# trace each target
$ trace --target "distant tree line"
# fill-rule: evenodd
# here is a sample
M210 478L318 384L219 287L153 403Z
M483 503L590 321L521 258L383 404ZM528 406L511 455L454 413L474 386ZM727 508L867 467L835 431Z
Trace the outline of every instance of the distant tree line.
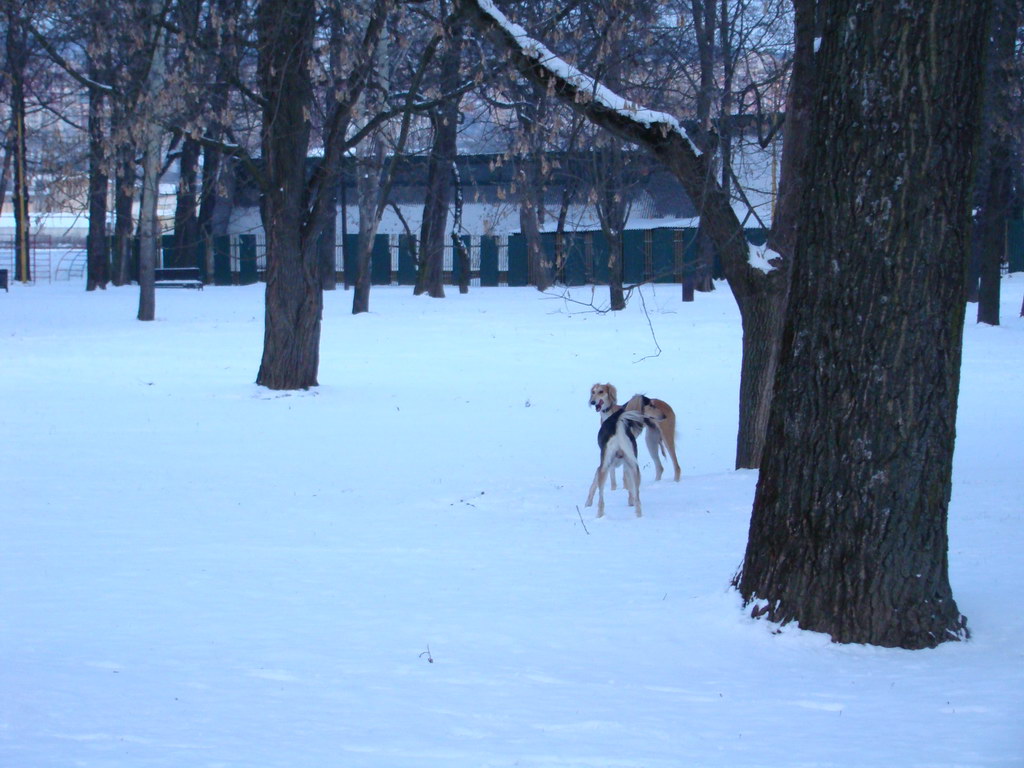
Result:
M186 260L225 225L215 218L217 200L231 194L233 163L243 163L264 190L262 210L269 245L268 304L287 313L305 346L316 336L317 289L333 289L335 276L327 261L341 158L352 154L359 160L360 278L355 281L353 312L369 309L368 247L389 198L393 163L411 153L431 158L422 226L414 234L419 270L416 292L443 297L440 264L446 227L461 199L452 161L461 146L486 147L517 168L515 191L535 285L545 290L553 277L539 235L553 217L562 228L574 198L592 201L612 244L620 241L630 199L619 172L623 141L599 130L510 69L479 36L468 34L461 7L450 0L276 2L272 0L127 0L4 1L6 71L1 94L11 120L4 148L5 163L65 191L66 203L88 211L88 290L131 282L132 241L140 237L140 319L151 318L156 301L149 279L155 260L157 180L172 163L179 170L174 229L176 259ZM731 183L730 137L721 129L730 113L779 113L790 59L790 14L787 2L632 3L615 0L507 3L508 11L556 50L635 100L699 122L727 185ZM555 212L545 201L550 151L570 151L582 147L594 149L591 171L567 188ZM274 385L304 386L315 380L315 350L307 348L305 373L289 372ZM611 268L610 308L624 307L620 258ZM298 174L300 151L321 158L311 178L281 178L283 172ZM43 153L55 123L70 146L59 158ZM28 195L26 176L15 174L15 204ZM37 116L18 133L26 107Z

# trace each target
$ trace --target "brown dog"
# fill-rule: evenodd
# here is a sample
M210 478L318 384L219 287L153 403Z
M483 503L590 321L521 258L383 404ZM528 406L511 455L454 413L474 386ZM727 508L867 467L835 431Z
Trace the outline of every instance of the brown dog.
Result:
M663 450L672 461L675 481L679 481L681 473L675 450L676 416L672 408L663 400L648 398L643 395L635 395L623 406L617 405L617 390L612 384L595 384L590 391L590 405L601 415L602 423L612 413L623 409L639 411L643 414L646 428L645 441L656 467L656 480L660 480L663 473L663 466L659 456ZM614 473L611 479L612 488L615 489Z

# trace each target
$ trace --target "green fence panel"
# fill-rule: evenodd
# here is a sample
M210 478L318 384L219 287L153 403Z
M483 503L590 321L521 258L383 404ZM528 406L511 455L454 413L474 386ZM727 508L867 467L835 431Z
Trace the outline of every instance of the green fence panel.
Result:
M232 277L230 253L230 236L226 235L219 235L212 238L212 242L214 269L213 281L215 285L221 286L228 285L232 285L233 281Z
M128 267L128 277L130 281L138 281L138 274L139 242L137 237L129 237L128 244L128 258L129 262ZM108 264L112 274L114 269L115 247L115 242L116 238L112 235L108 235L107 242Z
M609 247L607 238L603 231L598 230L591 233L591 246L592 262L591 281L597 284L607 284L609 280Z
M562 267L563 282L568 286L582 286L588 283L587 274L589 270L587 262L586 233L582 232L570 232L564 234L564 241L565 261Z
M641 230L632 230L623 232L623 284L632 284L641 283L649 277L646 273L645 232Z
M358 278L358 253L359 239L358 234L346 234L343 238L343 266L344 284L346 288L350 288L355 285Z
M480 276L481 286L488 287L496 287L499 283L498 252L498 246L497 239L492 236L482 236L480 240Z
M527 251L525 238L520 234L509 235L508 246L508 260L507 285L514 287L520 287L528 285L528 272Z
M258 282L256 236L251 234L239 235L239 285L250 285Z
M208 274L207 266L205 237L200 237L199 241L195 243L193 249L194 255L193 262L199 268L201 277L204 283L210 283L212 276Z
M417 277L416 256L416 239L414 235L402 234L399 238L398 267L398 274L397 276L399 285L415 285Z
M380 234L375 236L371 256L371 284L376 285L390 285L392 281L391 255L388 235Z
M1011 219L1007 221L1007 252L1009 272L1024 272L1024 219Z
M557 241L556 234L552 232L541 233L542 259L542 263L541 268L547 270L549 277L548 282L557 281L562 280L558 270L557 249Z
M675 230L666 228L660 228L652 230L652 258L651 262L652 274L648 277L656 283L670 283L677 282L677 268L675 256L675 240L676 234Z
M696 269L698 254L698 228L683 228L677 231L681 233L682 243L682 263L680 266L682 280L693 279L696 277Z

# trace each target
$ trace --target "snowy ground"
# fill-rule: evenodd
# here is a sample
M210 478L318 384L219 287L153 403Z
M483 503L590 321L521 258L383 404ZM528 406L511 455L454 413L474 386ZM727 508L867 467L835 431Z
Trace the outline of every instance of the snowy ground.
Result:
M158 292L157 322L136 322L137 288L85 293L80 284L16 285L0 301L0 765L15 768L229 766L233 768L576 766L1021 766L1024 760L1024 616L1017 603L1024 580L1024 320L1018 318L1024 274L1004 281L1004 325L979 327L969 309L950 531L951 582L974 635L972 641L919 652L833 645L823 636L751 621L728 586L743 553L756 474L732 471L740 343L738 313L726 289L684 305L673 285L644 290L650 325L636 296L625 313L602 315L528 289L479 289L441 301L412 297L406 288L374 288L371 315L350 316L351 293L327 294L319 388L305 393L272 393L253 385L262 347L262 287ZM644 467L644 518L634 518L621 491L610 496L605 520L582 506L596 461L597 416L585 406L589 386L600 379L671 401L679 414L683 481L654 483L649 460Z

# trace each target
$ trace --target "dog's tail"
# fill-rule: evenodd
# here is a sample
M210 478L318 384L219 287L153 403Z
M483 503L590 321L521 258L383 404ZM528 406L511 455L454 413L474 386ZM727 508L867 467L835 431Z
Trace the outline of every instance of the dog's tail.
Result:
M642 428L646 421L645 417L641 411L633 410L623 410L620 415L616 428L619 430L635 430L638 432Z

